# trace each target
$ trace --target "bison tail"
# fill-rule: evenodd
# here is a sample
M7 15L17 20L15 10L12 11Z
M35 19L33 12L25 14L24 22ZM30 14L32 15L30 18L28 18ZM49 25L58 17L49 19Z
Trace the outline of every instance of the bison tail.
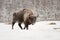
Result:
M13 16L16 16L16 13L13 13Z

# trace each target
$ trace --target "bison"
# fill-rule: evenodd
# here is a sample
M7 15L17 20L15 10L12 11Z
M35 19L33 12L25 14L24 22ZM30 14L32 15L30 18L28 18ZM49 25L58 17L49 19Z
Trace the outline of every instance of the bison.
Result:
M17 21L19 26L21 29L26 29L28 30L28 26L31 24L34 24L36 22L36 18L39 16L34 16L32 11L28 9L24 9L20 10L20 11L16 13L17 12L13 13L13 17L12 26L12 30L14 25ZM21 24L24 23L25 27L23 28L22 28Z

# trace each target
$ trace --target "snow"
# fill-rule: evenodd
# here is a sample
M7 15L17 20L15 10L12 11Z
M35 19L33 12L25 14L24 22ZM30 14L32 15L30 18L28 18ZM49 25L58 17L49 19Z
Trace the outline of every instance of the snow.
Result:
M41 22L37 22L33 25L30 25L29 28L29 30L21 30L16 22L15 26L14 24L14 28L13 31L11 25L3 24L5 23L0 23L0 40L60 40L60 29L58 30L53 29L56 28L60 28L60 21L39 21ZM55 22L57 24L55 25L50 25L48 24L52 22ZM24 24L21 25L24 26Z

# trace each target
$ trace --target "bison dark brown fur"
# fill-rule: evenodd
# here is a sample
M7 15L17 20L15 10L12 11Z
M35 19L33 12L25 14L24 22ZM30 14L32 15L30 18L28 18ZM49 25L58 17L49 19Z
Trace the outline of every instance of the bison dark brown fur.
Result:
M34 16L32 11L28 9L24 9L16 13L13 13L13 17L12 26L12 30L14 25L17 21L19 26L21 29L26 29L25 28L28 30L28 25L33 24L37 21L36 20L37 16ZM21 24L24 23L26 25L24 26L26 27L22 28Z

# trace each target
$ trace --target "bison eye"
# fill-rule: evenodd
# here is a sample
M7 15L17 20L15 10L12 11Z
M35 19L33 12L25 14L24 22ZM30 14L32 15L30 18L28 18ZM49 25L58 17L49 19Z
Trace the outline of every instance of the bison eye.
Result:
M29 17L30 20L32 20L32 17Z

